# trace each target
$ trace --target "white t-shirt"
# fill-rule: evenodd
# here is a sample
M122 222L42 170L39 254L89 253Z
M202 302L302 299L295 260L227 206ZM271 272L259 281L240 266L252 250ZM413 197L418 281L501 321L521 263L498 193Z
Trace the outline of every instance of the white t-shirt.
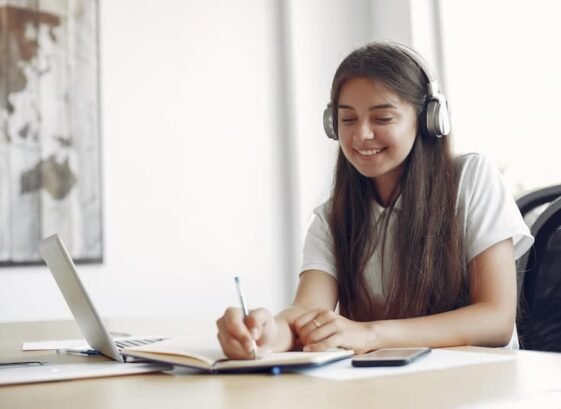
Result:
M464 212L464 245L468 262L486 249L503 240L513 238L515 259L521 257L530 247L534 240L529 231L512 196L506 187L499 172L483 155L471 153L458 157L461 169L457 202L463 204ZM313 218L308 230L304 245L301 272L312 269L321 270L337 278L332 238L328 223L329 201L315 209ZM376 248L365 268L365 278L371 296L379 303L384 304L385 300L383 277L387 278L389 274L381 274L381 249ZM393 228L400 211L400 198L398 198L394 212L389 216L388 235L385 242L384 252L388 252L391 245ZM386 209L373 200L372 218L374 223ZM507 347L518 348L517 328L514 328L513 336Z

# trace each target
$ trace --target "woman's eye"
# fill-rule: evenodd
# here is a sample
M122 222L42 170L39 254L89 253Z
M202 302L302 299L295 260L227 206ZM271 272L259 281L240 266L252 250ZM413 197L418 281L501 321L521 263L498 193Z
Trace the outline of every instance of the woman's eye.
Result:
M383 117L375 119L379 122L383 123L387 123L391 121L392 121L393 118L391 117Z
M350 123L356 120L355 118L343 118L340 120L344 123Z

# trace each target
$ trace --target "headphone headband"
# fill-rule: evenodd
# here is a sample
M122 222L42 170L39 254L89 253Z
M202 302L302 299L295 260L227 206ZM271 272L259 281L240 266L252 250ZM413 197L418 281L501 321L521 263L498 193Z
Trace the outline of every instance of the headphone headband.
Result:
M428 85L428 93L434 94L439 92L438 82L436 77L434 73L426 61L418 52L411 48L405 45L400 43L387 41L388 42L380 42L380 44L386 44L389 46L399 49L418 65L425 74L429 80Z
M389 46L399 50L406 55L421 69L428 79L427 88L427 97L421 118L421 125L430 136L439 138L450 133L450 122L446 99L444 95L440 92L438 82L429 65L419 53L413 49L400 43L389 41L378 42L380 44ZM338 140L333 121L333 114L330 102L324 112L323 119L324 129L328 137L335 140Z

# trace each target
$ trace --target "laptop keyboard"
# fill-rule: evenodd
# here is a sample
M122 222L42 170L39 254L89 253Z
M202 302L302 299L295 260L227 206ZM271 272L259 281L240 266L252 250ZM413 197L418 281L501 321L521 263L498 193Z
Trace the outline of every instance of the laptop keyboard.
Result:
M127 347L140 346L147 345L156 342L161 341L165 338L149 338L145 339L131 339L115 341L116 344L119 349L122 349Z

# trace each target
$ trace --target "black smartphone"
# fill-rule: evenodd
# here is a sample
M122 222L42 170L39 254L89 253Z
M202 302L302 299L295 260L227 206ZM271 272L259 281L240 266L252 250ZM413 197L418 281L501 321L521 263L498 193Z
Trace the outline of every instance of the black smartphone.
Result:
M381 349L361 355L354 356L351 364L355 367L369 367L392 366L403 366L408 364L423 356L427 355L431 350L431 348L425 347L418 347L414 348L389 348Z

